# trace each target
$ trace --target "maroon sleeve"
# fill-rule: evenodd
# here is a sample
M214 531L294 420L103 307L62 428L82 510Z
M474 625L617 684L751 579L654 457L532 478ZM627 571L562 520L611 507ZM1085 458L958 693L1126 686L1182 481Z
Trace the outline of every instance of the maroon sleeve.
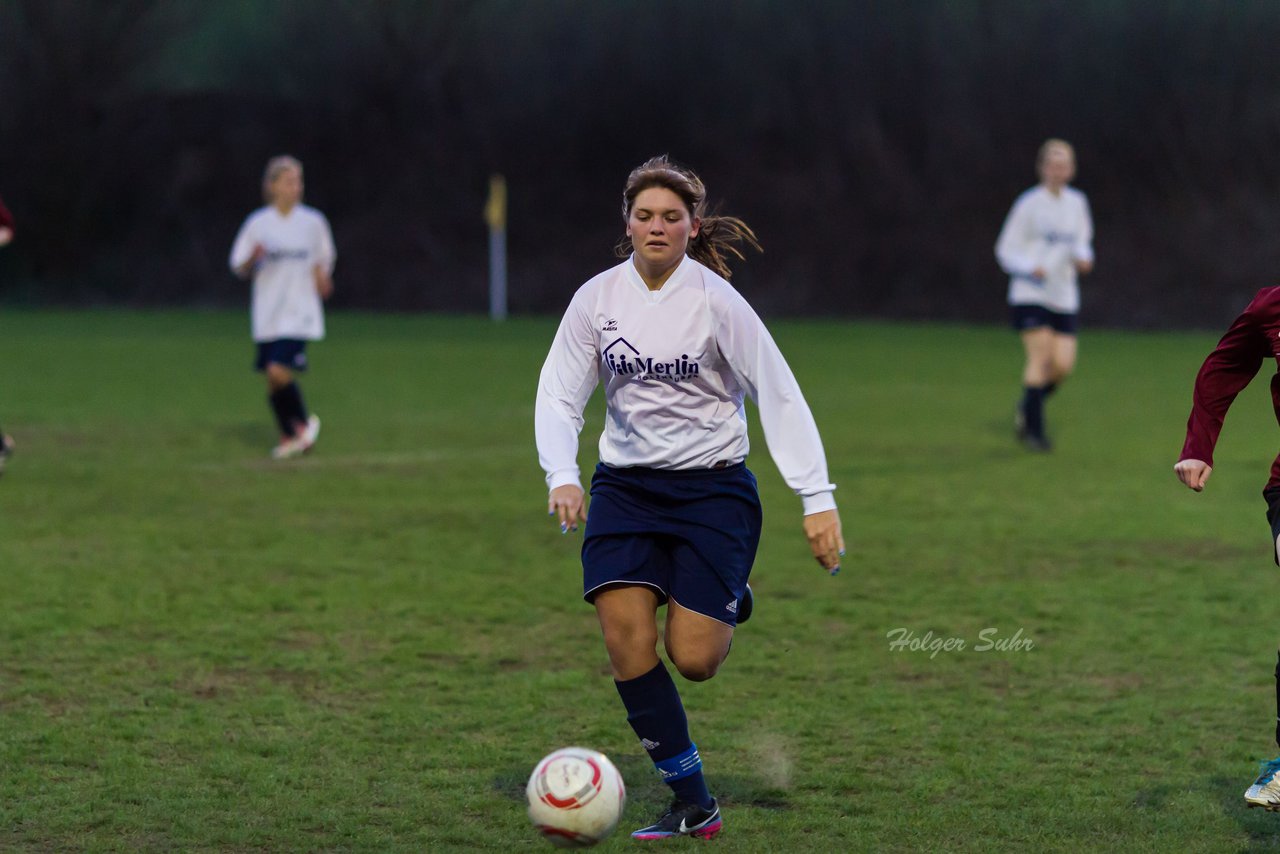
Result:
M1271 353L1261 322L1276 311L1276 288L1269 288L1259 293L1246 309L1233 323L1203 364L1195 380L1192 411L1188 420L1186 438L1179 460L1197 459L1213 465L1213 452L1227 412L1238 393L1245 388L1257 373L1263 361Z
M7 208L6 208L2 199L0 199L0 228L14 229L14 222L11 214Z

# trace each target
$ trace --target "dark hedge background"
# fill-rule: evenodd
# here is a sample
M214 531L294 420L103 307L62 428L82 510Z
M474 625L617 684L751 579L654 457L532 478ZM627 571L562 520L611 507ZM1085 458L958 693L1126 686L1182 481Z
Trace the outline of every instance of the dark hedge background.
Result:
M271 154L293 152L307 166L308 200L331 218L339 248L338 306L383 309L484 311L486 303L486 233L481 213L490 172L503 172L511 185L510 260L513 311L559 312L574 287L613 261L621 184L629 168L664 151L700 170L715 200L756 227L767 252L741 267L734 280L764 314L858 315L1002 321L1005 280L991 256L995 236L1015 194L1034 183L1033 154L1045 136L1063 136L1078 147L1080 186L1094 205L1098 270L1085 283L1086 322L1135 327L1221 325L1280 270L1280 2L1071 0L788 2L704 0L437 0L428 3L381 0L0 0L0 192L18 219L18 239L0 254L0 299L14 304L245 305L244 285L227 274L224 260L238 224L258 204L261 169Z

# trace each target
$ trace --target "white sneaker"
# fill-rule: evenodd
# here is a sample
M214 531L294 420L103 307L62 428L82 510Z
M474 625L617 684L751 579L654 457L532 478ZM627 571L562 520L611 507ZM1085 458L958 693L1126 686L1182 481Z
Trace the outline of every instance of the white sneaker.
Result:
M1262 807L1270 811L1280 811L1280 758L1261 763L1261 772L1255 781L1244 794L1244 798L1248 807Z
M299 435L292 438L284 439L275 447L271 450L271 458L275 460L284 460L298 457L305 453L309 448L303 436Z
M321 423L319 417L312 413L309 417L306 425L301 435L301 437L305 443L305 450L309 450L315 444L320 432Z

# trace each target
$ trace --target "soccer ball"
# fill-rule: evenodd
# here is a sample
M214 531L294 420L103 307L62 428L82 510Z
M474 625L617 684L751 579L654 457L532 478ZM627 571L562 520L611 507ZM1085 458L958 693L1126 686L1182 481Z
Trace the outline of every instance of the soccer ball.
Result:
M614 830L625 804L625 788L621 774L604 754L582 747L568 747L556 751L543 758L534 769L526 788L530 819L543 836L557 848L578 848L593 846L605 838Z

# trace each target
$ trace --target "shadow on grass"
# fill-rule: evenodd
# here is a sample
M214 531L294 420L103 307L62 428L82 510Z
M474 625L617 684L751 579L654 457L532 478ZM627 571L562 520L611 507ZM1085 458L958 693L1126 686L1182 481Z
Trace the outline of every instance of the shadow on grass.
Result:
M1280 816L1259 808L1247 808L1241 795L1253 780L1212 777L1205 782L1205 786L1217 801L1224 815L1236 822L1249 840L1247 846L1238 850L1244 852L1271 850L1280 850Z
M713 793L723 806L746 807L768 810L789 810L792 805L787 792L761 779L747 776L716 774L709 781L714 787ZM669 805L672 791L660 781L652 764L642 757L612 757L627 786L628 809L639 804L642 812L659 811ZM510 801L524 802L527 781L531 768L507 768L494 775L491 784L494 793Z
M248 448L269 450L273 444L278 438L268 421L264 418L263 420L242 422L225 428L225 434L238 445Z

